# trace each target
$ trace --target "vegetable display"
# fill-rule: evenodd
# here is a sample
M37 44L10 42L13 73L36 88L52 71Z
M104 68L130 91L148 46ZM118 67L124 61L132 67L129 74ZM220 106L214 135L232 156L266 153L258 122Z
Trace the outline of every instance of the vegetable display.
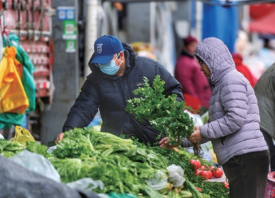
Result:
M203 181L202 176L196 176L194 170L193 166L190 162L191 159L198 160L203 166L210 167L210 163L202 159L198 159L192 154L181 149L177 151L170 149L165 149L142 144L136 140L122 139L109 133L97 132L90 128L77 129L66 132L63 140L58 143L56 149L51 155L47 151L47 147L34 142L27 142L26 146L20 144L15 142L10 142L6 140L0 140L0 154L9 157L26 149L32 152L40 154L47 158L53 165L61 176L62 182L67 183L83 178L89 177L95 180L101 180L104 184L104 189L95 189L94 192L107 194L114 193L118 194L125 193L129 193L141 198L152 197L174 198L191 197L197 198L216 197L228 197L228 189L224 187L224 184ZM184 169L184 177L185 181L183 185L179 187L174 187L171 183L167 182L164 188L160 190L154 190L148 185L147 181L154 177L159 170L168 175L167 167L173 164L178 165ZM198 189L202 189L200 193Z

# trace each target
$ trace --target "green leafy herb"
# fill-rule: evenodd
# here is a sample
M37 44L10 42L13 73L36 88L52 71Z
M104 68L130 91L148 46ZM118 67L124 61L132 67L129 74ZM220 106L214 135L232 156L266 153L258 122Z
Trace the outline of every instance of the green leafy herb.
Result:
M194 125L192 118L190 118L188 114L184 112L186 108L190 110L190 108L186 107L184 101L177 101L177 95L174 94L166 97L163 93L164 91L164 86L165 82L161 80L159 74L155 78L151 87L148 79L144 76L144 82L143 86L134 91L134 94L141 96L138 98L134 98L127 101L128 103L126 110L131 114L135 114L138 121L147 120L152 124L155 129L161 132L164 132L167 137L169 137L170 143L171 145L179 142L182 138L189 137L193 131Z

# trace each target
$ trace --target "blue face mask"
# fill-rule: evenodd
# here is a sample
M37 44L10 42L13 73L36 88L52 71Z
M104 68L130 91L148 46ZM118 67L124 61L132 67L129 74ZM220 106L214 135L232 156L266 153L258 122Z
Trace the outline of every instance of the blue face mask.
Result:
M99 67L102 72L108 75L112 75L116 74L119 69L121 64L122 64L122 60L119 66L117 66L115 60L116 62L117 57L116 59L111 61L111 62L108 63L103 65L104 64L98 64Z

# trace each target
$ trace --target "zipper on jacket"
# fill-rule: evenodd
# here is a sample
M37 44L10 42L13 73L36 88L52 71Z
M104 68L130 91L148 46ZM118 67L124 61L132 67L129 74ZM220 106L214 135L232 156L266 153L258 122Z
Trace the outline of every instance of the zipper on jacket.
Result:
M120 86L119 87L121 91L123 98L124 98L123 103L124 101L124 106L128 105L127 104L125 95L122 87L123 85L123 79L122 78L124 77L121 77L118 81ZM122 134L124 129L126 116L127 116L127 114L126 112L124 119L124 123L121 130L120 129L121 134L120 135Z

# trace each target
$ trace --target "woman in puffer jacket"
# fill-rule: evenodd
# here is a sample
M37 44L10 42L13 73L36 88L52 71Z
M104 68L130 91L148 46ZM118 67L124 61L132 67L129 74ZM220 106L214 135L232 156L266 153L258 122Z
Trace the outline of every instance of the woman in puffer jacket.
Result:
M192 135L187 139L183 141L183 147L192 146L191 142L196 143L198 142L203 143L209 140L212 141L213 147L220 165L222 165L226 176L229 180L230 194L232 198L264 198L267 177L269 164L269 159L268 148L260 129L260 120L257 102L253 89L247 79L240 73L236 70L234 62L228 49L222 41L216 38L207 38L200 43L196 49L195 55L205 76L209 78L213 87L209 109L209 122L201 127L195 126ZM169 141L167 137L160 142L161 146L166 146Z

